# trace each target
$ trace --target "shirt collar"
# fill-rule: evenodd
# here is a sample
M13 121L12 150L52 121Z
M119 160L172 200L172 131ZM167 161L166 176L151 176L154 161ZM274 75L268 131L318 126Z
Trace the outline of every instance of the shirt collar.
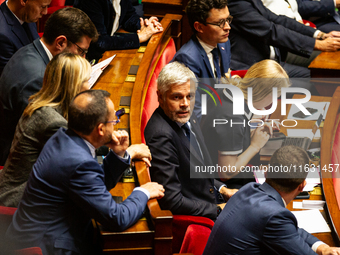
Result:
M85 139L83 139L86 144L90 150L92 156L94 159L96 155L95 151L95 148L90 142Z
M42 45L50 61L52 60L53 56L52 54L43 42L40 40L40 42Z
M20 23L21 25L25 22L20 19L8 8L15 17ZM6 2L7 8L8 6L8 0Z
M245 108L244 113L244 114L249 121L252 117L252 114L249 109L247 104L245 103L244 103L245 105L244 110ZM232 102L233 102L233 98L224 87L223 92L223 93L225 96L226 97Z
M211 53L211 51L215 48L217 47L214 47L204 42L198 37L197 38L198 40L201 45L202 46L206 53L207 54Z
M287 205L284 199L281 197L282 201L283 201L284 207L287 207Z

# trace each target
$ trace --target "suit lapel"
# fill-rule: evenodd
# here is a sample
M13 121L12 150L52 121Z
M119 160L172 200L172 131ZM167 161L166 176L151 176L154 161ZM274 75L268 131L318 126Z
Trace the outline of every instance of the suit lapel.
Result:
M3 13L8 25L11 27L11 30L22 44L22 46L26 45L30 43L30 41L24 29L21 25L19 21L17 19L12 13L9 9L6 4L6 2L4 2L1 6Z
M193 42L195 43L198 50L202 58L207 70L209 70L209 73L210 77L214 77L214 74L212 68L211 70L211 65L208 58L206 53L205 51L199 42L195 35L193 35Z
M158 107L157 110L160 114L167 122L180 138L181 142L185 148L189 151L190 155L190 156L194 156L196 158L203 164L204 164L204 162L201 156L195 149L190 149L190 143L183 131L178 125L175 121L173 121L166 115L161 107Z

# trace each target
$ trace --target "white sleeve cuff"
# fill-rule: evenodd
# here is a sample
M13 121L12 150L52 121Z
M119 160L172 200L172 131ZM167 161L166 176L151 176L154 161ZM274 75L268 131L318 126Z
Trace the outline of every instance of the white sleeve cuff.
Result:
M223 186L222 184L218 190L220 192L223 187L226 187L227 189L227 185L223 184Z
M318 34L322 31L318 30L316 30L313 35L313 38L316 39L318 38Z
M316 254L317 249L320 245L325 244L325 243L321 241L318 241L314 243L311 248L312 248L312 249Z
M139 191L140 191L144 193L148 198L149 200L150 198L150 192L149 191L145 189L140 187L136 187L136 189L135 187L133 191L136 191L134 190Z
M334 6L336 9L336 0L334 0Z

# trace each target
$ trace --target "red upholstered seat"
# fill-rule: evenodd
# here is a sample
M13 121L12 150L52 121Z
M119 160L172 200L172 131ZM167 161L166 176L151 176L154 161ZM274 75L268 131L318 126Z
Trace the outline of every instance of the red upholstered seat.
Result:
M193 224L200 225L206 227L210 229L214 226L214 222L210 219L205 217L198 216L182 215L173 215L173 244L172 242L173 253L175 253L179 252L183 242L185 234L187 230L188 226L192 225Z
M338 125L334 139L334 141L332 149L332 164L336 167L337 165L335 164L340 164L340 125ZM333 171L332 173L334 189L335 194L337 201L337 203L340 211L340 172L338 171Z
M249 70L233 70L235 71L231 71L231 76L237 75L241 77L239 78L243 78L247 72Z
M14 251L14 255L43 255L42 251L40 247L32 247L28 248L17 250Z
M160 57L153 73L148 87L147 90L143 107L142 117L141 122L141 130L142 142L145 143L144 134L144 130L148 121L159 104L156 91L157 91L157 79L159 74L164 66L170 62L174 56L176 52L176 49L175 44L173 39L171 39L168 43Z
M65 6L65 4L66 0L52 0L49 6L49 7L58 6Z
M306 25L316 29L316 25L312 22L307 20L303 20L303 23Z
M195 255L201 255L203 252L211 232L211 229L205 226L200 225L192 224L187 229L181 248L180 253L191 253Z

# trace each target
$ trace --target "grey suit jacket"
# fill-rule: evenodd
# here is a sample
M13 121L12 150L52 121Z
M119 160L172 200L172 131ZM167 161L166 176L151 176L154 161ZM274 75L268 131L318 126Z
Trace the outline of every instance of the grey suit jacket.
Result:
M4 165L9 153L16 126L22 114L28 103L28 98L37 92L41 89L44 73L49 60L49 59L39 39L36 39L33 43L23 47L15 53L5 67L4 71L0 78L0 145L0 165Z
M4 205L4 206L17 207L23 194L30 173L33 165L36 161L43 147L49 138L61 127L67 127L67 121L57 110L51 107L42 107L34 112L31 117L21 117L18 123L12 144L11 150L8 158L5 164L4 168L0 174L0 204Z

